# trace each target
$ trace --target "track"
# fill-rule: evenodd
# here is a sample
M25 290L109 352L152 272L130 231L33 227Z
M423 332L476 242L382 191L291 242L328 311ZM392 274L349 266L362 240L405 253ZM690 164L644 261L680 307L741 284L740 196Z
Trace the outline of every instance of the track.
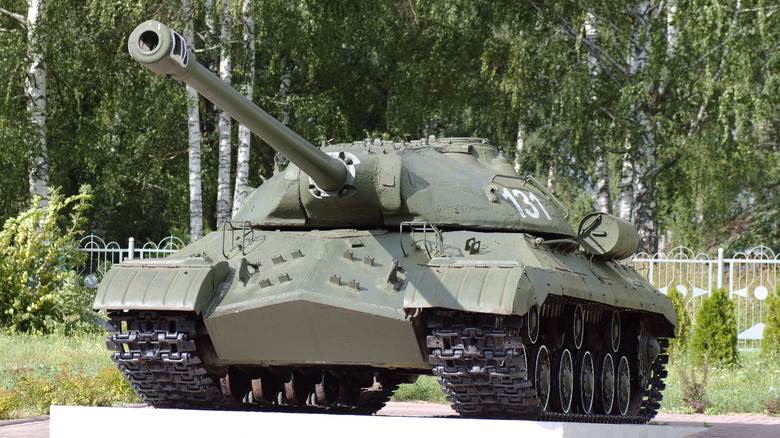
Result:
M318 371L321 380L315 383L311 378L312 370L286 370L286 376L280 380L278 376L259 369L256 375L250 375L229 367L223 377L218 377L206 369L201 358L209 339L198 335L195 314L177 312L133 311L109 314L107 348L112 351L111 358L140 397L151 406L166 408L238 410L265 410L289 412L324 412L340 414L371 415L383 407L398 386L399 381L381 376L377 379L365 372L353 373Z
M521 335L522 319L513 315L505 317L450 311L436 311L428 318L429 335L426 342L430 352L429 360L444 392L453 405L453 409L463 416L489 418L515 418L550 421L644 424L656 415L666 375L664 368L668 358L664 352L667 343L661 344L662 352L652 365L652 375L646 389L632 395L632 402L626 414L604 413L591 408L589 413L580 413L573 407L567 412L561 412L561 403L541 403L529 374L527 353L531 347L538 350L539 346L526 345ZM632 363L638 370L639 354ZM632 380L639 380L638 376L632 375Z
M245 410L265 410L291 412L320 412L371 415L383 407L401 380L389 374L346 373L327 369L255 370L251 374L231 367L218 370L207 369L202 360L209 339L199 334L195 315L175 312L134 311L110 314L108 345L113 360L137 393L149 405L166 408ZM489 418L513 418L554 421L641 424L646 423L656 415L665 385L666 343L661 343L661 352L652 364L649 376L641 377L641 350L637 344L628 344L620 350L629 357L631 395L624 413L598 402L585 407L569 396L568 407L557 395L559 382L550 370L560 366L562 346L549 346L551 359L541 380L530 361L544 347L542 342L532 343L524 335L523 318L438 310L427 317L429 333L425 342L430 352L429 362L454 410L464 417ZM546 385L547 397L540 397L536 391L541 382ZM582 385L574 384L580 394ZM577 379L569 377L569 386ZM636 338L642 340L640 329Z

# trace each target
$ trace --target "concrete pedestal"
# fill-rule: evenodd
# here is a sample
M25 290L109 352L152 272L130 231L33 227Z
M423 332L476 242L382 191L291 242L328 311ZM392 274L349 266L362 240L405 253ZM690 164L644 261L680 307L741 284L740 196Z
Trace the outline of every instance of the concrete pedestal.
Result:
M548 438L558 437L623 438L628 437L671 438L684 437L706 429L700 427L660 425L620 425L469 419L455 417L435 418L308 414L186 410L166 409L51 406L50 438L78 437L82 438L203 437L223 438L232 437L302 437L369 438L511 437Z

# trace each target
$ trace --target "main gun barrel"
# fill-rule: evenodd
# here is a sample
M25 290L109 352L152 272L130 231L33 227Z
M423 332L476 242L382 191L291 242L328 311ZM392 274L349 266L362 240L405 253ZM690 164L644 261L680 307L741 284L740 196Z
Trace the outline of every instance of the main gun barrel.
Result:
M244 125L305 172L324 191L337 191L344 185L348 177L347 167L342 161L323 152L271 116L251 101L197 62L194 55L188 51L184 38L162 23L150 20L136 27L128 39L128 49L132 58L156 73L180 80L190 85L206 98L228 113L240 123Z

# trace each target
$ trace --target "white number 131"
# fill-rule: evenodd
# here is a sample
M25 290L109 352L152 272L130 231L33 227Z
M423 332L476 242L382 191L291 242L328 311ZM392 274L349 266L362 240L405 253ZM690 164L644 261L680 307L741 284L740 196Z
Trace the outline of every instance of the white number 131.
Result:
M517 189L512 189L511 192L508 188L504 188L502 195L505 199L511 201L522 217L530 216L531 218L538 219L540 216L539 208L543 212L548 221L552 219L549 214L535 194L531 192L527 192L527 193ZM525 208L518 202L518 198L522 198L522 203L531 209ZM539 209L535 206L538 205Z

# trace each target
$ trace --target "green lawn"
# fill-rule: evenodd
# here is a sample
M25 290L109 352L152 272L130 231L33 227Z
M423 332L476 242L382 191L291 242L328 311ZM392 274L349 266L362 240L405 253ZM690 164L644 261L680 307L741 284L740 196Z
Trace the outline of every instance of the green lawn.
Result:
M0 333L0 419L27 417L47 414L51 404L85 405L106 406L139 402L138 398L116 369L105 346L105 335L82 335L70 337L58 335L21 335Z
M93 405L115 405L141 402L113 364L106 349L104 335L84 335L69 337L58 335L21 335L0 333L0 419L42 415L48 413L50 404ZM766 400L780 399L780 360L763 358L757 351L741 350L740 365L733 368L709 367L704 398L709 401L705 414L748 413L767 415ZM676 354L670 360L667 386L661 406L661 412L680 413L693 413L683 400L683 392L680 375L683 371L690 374L691 360L684 355ZM414 384L402 385L394 396L395 400L417 400L441 403L446 403L435 377L423 376ZM702 379L702 369L697 369L698 380Z
M707 382L704 398L709 401L704 414L751 413L767 415L766 401L780 398L780 361L776 358L763 358L758 350L739 350L739 365L734 367L708 367ZM692 360L684 355L674 354L668 366L670 376L666 379L667 385L661 405L661 412L678 413L690 413L694 412L683 402L683 390L681 380L681 372L691 375ZM702 380L703 370L698 368L696 374L698 380Z

